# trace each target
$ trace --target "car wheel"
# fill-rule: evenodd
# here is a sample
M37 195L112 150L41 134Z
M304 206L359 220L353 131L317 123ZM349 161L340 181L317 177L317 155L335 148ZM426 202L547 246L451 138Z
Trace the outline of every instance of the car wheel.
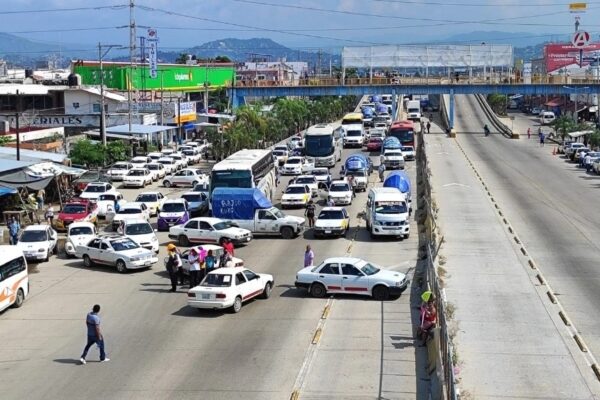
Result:
M238 313L241 311L242 305L242 298L239 296L237 296L234 301L232 308L232 309L234 313Z
M404 235L404 239L408 239L410 235L409 234L405 234L407 235Z
M325 296L327 292L325 287L323 284L316 282L318 283L313 283L310 287L310 295L316 298L321 298Z
M192 188L194 188L198 183L198 181L193 181L192 184Z
M170 188L172 185L170 181L166 180L164 181L163 182L163 186L167 188Z
M92 267L93 265L93 263L89 256L86 253L83 257L83 263L85 267Z
M382 301L387 300L389 297L389 290L390 289L385 286L381 285L378 285L374 287L372 291L372 295L375 300Z
M281 230L282 237L285 239L292 239L294 235L294 232L291 227L285 226L287 227L282 227Z
M14 302L13 305L14 308L19 308L23 305L25 298L25 296L23 290L20 288L19 288Z
M125 263L123 260L119 259L116 263L116 268L119 273L123 273L127 272L127 268Z
M272 283L271 282L267 282L264 287L263 292L260 298L267 299L271 296L272 287Z
M180 246L189 246L189 241L188 237L184 235L180 235L178 238L178 242Z

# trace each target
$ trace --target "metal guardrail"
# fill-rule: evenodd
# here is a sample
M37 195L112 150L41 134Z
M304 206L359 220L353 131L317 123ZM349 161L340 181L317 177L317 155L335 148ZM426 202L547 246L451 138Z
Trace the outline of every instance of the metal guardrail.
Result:
M450 128L449 115L445 99L445 95L441 94L443 95L440 95L440 114L442 123L444 128L446 132L448 132Z
M475 96L483 111L486 116L493 126L503 135L507 137L511 138L513 134L512 130L505 125L498 117L493 110L483 95L477 93Z
M443 398L450 400L457 400L457 383L454 368L454 352L452 340L449 331L447 316L448 304L446 300L443 286L436 267L439 263L438 256L438 250L444 239L438 232L436 219L437 210L432 201L431 191L430 172L425 143L422 134L418 134L419 139L417 147L417 162L419 166L421 180L419 184L423 191L420 196L425 202L425 216L427 260L425 278L427 287L435 296L438 315L438 322L437 326L439 342L439 351L437 364L441 369L440 374L443 378Z

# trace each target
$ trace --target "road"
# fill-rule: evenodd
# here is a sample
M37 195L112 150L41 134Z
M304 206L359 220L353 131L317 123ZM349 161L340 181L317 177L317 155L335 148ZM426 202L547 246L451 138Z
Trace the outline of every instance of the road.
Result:
M598 382L591 372L588 364L595 361L593 355L600 355L600 293L598 289L600 273L597 267L600 262L600 217L595 200L600 183L600 177L581 171L561 157L552 156L552 146L538 147L535 133L529 141L524 134L530 125L533 132L537 132L537 128L530 117L518 116L515 120L515 130L522 134L521 140L510 140L498 134L483 138L482 127L487 122L480 111L474 98L467 96L456 96L457 141L482 178L491 194L514 229L525 250L534 261L573 324L568 331L558 316L559 306L551 304L546 295L546 288L531 275L530 284L535 286L545 306L545 311L535 307L542 315L527 314L533 309L512 308L518 301L517 297L504 303L505 309L501 314L508 321L529 320L531 333L535 338L540 328L534 321L543 316L550 318L563 335L575 361L579 365L592 393L599 394ZM590 350L587 354L580 351L572 338L574 326ZM522 296L521 291L515 290L514 296ZM539 338L540 344L547 340L544 336ZM557 383L556 378L547 377Z
M413 348L412 334L415 312L410 305L411 288L398 300L385 302L353 297L314 299L293 287L296 271L301 268L305 245L311 243L318 261L330 256L356 255L411 275L417 260L417 234L404 241L372 242L357 215L365 205L367 195L360 192L350 208L353 230L348 239L314 240L311 231L293 240L258 238L235 252L250 268L275 275L276 284L271 299L248 302L239 314L191 309L186 306L186 292L169 293L170 285L161 262L149 270L121 274L107 267L84 268L81 261L52 257L50 261L38 265L30 276L32 293L22 308L8 310L0 315L0 386L3 399L209 399L288 399L294 390L299 390L300 398L427 398L414 360L425 359L425 350ZM77 365L85 340L85 315L95 303L101 304L102 327L105 333L109 363L95 363L96 350L92 349L86 366ZM158 233L161 245L160 260L166 255L167 233ZM319 322L323 329L318 346L310 345ZM159 189L170 197L176 197L186 189ZM132 200L140 190L122 189L126 200ZM331 305L328 319L321 319L326 303ZM290 214L303 215L302 210L289 210ZM407 169L414 178L413 162ZM279 189L284 189L287 180L283 179ZM418 229L412 220L413 233Z

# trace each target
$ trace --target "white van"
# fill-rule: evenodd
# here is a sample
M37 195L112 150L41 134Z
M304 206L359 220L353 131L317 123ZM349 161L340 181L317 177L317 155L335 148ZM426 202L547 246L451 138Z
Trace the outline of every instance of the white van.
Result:
M27 296L29 291L29 287L27 263L22 250L15 246L2 245L0 248L0 312L11 306L21 307Z
M365 215L367 227L372 237L379 236L401 236L408 239L410 233L409 212L409 207L407 202L406 195L395 188L382 187L370 188L368 195Z
M556 118L554 112L548 111L544 111L540 113L540 123L543 125L547 125L552 123Z

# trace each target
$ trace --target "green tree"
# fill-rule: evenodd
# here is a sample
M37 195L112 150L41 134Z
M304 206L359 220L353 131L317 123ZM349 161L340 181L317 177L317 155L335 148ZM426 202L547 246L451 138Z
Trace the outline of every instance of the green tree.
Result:
M589 144L591 148L595 149L599 147L600 147L600 131L597 129L595 129L593 133L590 134L589 140Z
M506 96L501 94L490 94L487 98L488 103L494 112L499 115L503 115L506 114L507 104L506 100Z
M84 165L88 167L96 167L103 166L105 155L105 148L87 139L82 139L72 144L69 157L74 164Z
M14 141L16 140L12 138L12 137L4 135L0 136L0 146L5 146L5 145Z
M229 57L224 55L220 55L220 56L215 57L214 61L218 63L231 63L232 61Z
M115 162L128 160L130 153L130 146L123 141L119 140L115 140L107 142L106 151L106 160L107 164L111 164Z

